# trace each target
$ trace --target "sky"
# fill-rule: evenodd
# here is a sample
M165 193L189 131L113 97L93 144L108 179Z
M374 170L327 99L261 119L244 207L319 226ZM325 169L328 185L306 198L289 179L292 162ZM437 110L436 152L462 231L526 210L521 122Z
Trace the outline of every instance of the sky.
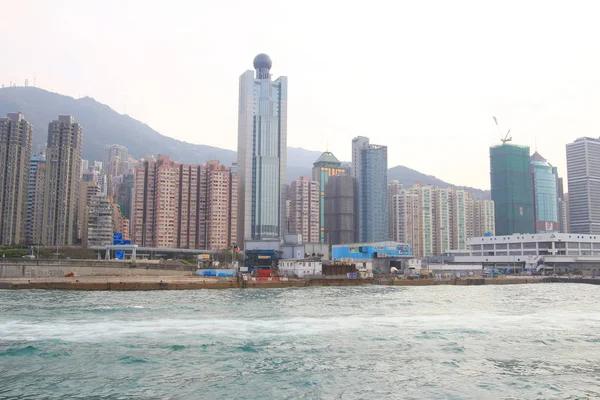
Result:
M368 136L374 144L388 145L388 166L403 165L455 184L489 189L489 146L499 144L501 135L491 117L496 116L503 134L510 129L514 144L531 146L558 168L559 175L566 177L565 145L582 136L600 137L600 26L597 22L600 4L593 1L366 1L287 1L283 0L241 1L54 0L22 0L2 3L0 83L35 81L37 87L75 97L89 96L143 122L165 135L185 141L236 150L239 76L252 67L253 56L264 51L273 59L272 77L288 76L288 145L319 151L331 150L340 160L351 160L351 139L357 135Z

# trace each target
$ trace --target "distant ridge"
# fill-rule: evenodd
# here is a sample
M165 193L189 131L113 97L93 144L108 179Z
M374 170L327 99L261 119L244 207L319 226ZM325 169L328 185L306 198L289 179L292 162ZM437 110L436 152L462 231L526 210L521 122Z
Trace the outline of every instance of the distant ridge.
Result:
M228 165L236 161L236 151L205 145L192 144L162 135L147 125L126 115L121 114L89 97L77 99L33 87L9 87L0 89L0 118L9 112L22 111L27 119L34 127L33 146L46 143L48 123L63 114L70 114L84 127L83 158L91 160L102 160L104 146L108 144L118 144L128 147L131 157L140 158L159 153L167 155L173 160L188 163L199 163L214 159ZM289 147L287 158L287 182L297 179L301 176L312 177L312 165L322 152ZM389 169L389 180L397 180L406 186L411 186L416 183L428 184L444 187L455 186L446 182L403 166L397 166ZM477 198L489 198L489 191L467 188Z

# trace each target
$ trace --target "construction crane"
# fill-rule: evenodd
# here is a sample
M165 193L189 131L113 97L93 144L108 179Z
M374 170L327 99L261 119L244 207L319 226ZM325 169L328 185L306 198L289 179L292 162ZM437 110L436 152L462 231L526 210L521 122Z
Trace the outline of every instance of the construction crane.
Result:
M502 136L502 132L501 131L498 123L496 117L493 117L494 120L501 138L501 142L504 144L507 142L512 141L512 137L510 135L510 128L507 132L506 135Z

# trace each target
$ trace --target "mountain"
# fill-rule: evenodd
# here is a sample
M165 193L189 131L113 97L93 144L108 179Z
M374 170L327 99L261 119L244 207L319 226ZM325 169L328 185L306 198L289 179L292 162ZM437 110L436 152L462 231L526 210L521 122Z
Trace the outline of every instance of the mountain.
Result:
M427 175L404 166L395 166L397 167L390 168L388 172L388 181L397 180L406 187L409 187L418 183L436 186L442 188L455 187L453 188L465 189L476 199L482 200L491 198L490 190L483 190L470 187L457 186L446 182L431 175Z
M126 115L120 114L109 107L89 97L77 99L33 87L9 87L0 89L0 118L10 112L22 111L34 128L33 144L35 149L37 145L45 144L47 135L48 123L61 115L72 115L84 128L83 151L83 159L102 160L105 144L119 144L127 147L131 156L135 158L141 158L158 152L168 156L173 160L188 163L199 163L214 159L228 165L236 161L236 151L211 146L188 143L162 135L147 125ZM289 147L287 157L287 182L297 179L301 176L312 176L312 164L320 156L321 152ZM431 176L425 175L404 166L399 166L389 169L389 180L398 180L406 186L410 186L415 183L429 184L445 187L454 186ZM468 188L479 197L489 197L489 192Z

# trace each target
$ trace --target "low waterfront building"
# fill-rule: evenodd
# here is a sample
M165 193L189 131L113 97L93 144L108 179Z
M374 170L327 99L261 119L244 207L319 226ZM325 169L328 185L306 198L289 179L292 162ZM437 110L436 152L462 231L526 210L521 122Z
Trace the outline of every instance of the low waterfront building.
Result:
M444 262L463 264L480 264L485 268L506 268L518 271L526 269L536 272L557 273L578 273L594 275L600 274L600 235L568 233L546 233L542 234L518 234L512 235L476 237L468 239L469 245L467 251L455 252L448 252L448 259Z
M332 259L335 261L341 261L355 263L358 268L363 267L370 269L388 272L391 266L400 266L403 260L411 258L411 248L409 244L390 241L385 242L363 243L359 243L344 245L338 245L332 246Z
M288 259L280 260L278 264L278 270L280 274L285 276L302 278L304 277L322 275L322 261L318 258L309 258L305 259Z

